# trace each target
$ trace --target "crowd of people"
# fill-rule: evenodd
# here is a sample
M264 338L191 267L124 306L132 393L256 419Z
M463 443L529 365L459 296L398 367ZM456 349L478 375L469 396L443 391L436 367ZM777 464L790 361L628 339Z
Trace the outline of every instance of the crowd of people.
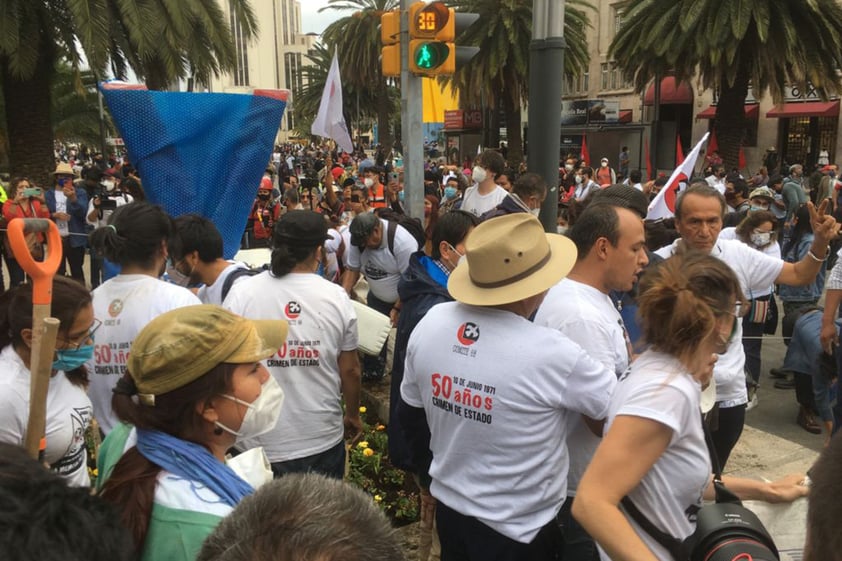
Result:
M223 258L223 239L212 221L197 215L172 216L144 200L138 177L118 161L80 167L72 151L60 151L50 190L41 193L26 177L11 181L5 218L50 217L60 229L65 267L54 282L52 313L61 320L48 397L45 462L69 487L90 487L85 430L95 417L104 440L97 454L96 508L113 515L101 546L151 560L269 559L280 549L300 559L402 559L403 553L384 516L362 495L343 484L347 443L359 439L362 384L376 384L390 372L389 459L415 476L421 490L422 528L433 540L429 559L522 560L670 559L670 553L624 505L626 500L659 531L682 541L694 532L697 513L713 495L715 470L725 468L760 384L760 344L779 294L789 346L782 374L793 378L800 410L798 422L829 437L834 430L836 311L842 299L842 268L826 269L839 231L827 193L836 193L835 174L812 191L795 165L786 179L761 173L749 180L714 165L707 178L693 178L677 198L674 220L645 220L659 181L644 184L622 157L619 175L604 163L596 171L568 157L559 171L559 230L547 234L536 217L551 190L538 174L508 168L499 150L485 150L472 162L453 166L431 157L424 173L425 216L408 216L402 171L383 155L345 154L311 145L276 147L257 190L241 246L269 248L271 257L261 269ZM28 415L33 296L21 269L0 301L3 415L0 442L21 445ZM785 503L809 494L804 473L769 482L724 476L721 482L741 498ZM358 353L360 335L354 298L391 319L394 352ZM28 243L36 259L44 241L33 235ZM825 311L816 308L828 276ZM87 250L91 264L87 279L82 267Z

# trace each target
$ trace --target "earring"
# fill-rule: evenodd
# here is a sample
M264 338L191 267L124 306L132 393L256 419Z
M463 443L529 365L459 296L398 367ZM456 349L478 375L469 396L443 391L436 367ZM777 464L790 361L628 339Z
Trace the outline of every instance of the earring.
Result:
M218 436L223 434L223 429L217 426L214 430L213 433Z

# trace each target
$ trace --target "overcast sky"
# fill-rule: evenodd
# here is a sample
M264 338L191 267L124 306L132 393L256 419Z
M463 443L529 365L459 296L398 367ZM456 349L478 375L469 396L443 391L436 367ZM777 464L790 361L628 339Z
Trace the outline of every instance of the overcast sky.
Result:
M328 0L299 0L301 8L302 28L302 33L307 33L314 32L320 35L327 26L335 20L350 14L350 12L346 12L330 9L320 13L318 10L328 5Z

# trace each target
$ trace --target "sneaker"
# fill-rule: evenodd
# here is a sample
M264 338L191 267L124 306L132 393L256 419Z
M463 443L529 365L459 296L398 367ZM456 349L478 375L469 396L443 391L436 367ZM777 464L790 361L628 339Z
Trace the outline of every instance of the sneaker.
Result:
M785 378L788 376L789 372L785 370L776 368L772 368L774 369L770 369L769 373L770 377L775 378L782 379L780 378Z
M750 411L756 407L757 407L758 403L758 398L756 392L751 396L751 399L747 402L746 411Z

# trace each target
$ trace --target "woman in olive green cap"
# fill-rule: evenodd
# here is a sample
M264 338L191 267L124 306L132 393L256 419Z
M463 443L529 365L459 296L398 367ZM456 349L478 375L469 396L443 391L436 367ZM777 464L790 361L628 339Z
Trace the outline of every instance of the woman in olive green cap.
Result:
M217 306L203 305L178 308L152 320L131 344L127 371L117 383L112 402L113 410L125 424L115 428L103 443L98 461L102 497L119 507L123 522L131 531L141 560L185 561L194 559L206 537L235 504L272 476L261 449L226 463L225 453L240 438L255 437L275 427L283 400L283 391L260 361L274 355L286 339L287 321L250 321ZM248 465L249 458L256 459L255 465Z

